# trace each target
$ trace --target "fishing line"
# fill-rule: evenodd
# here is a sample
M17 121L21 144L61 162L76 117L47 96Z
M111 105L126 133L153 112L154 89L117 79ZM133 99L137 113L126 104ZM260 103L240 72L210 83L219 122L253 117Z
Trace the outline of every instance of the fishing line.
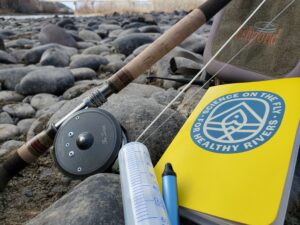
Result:
M152 122L140 135L135 141L139 141L141 138L154 124L173 103L192 85L193 81L197 79L212 61L212 59L214 60L217 56L227 45L234 37L253 16L265 2L262 2L258 7L238 29L225 43L215 55L208 62L195 76L179 94L166 106L163 110ZM256 38L257 38L258 34L257 34L245 45L232 57L211 77L193 94L188 98L186 102L188 102L204 88L213 79L230 63L241 53L250 45L251 45ZM264 28L266 28L282 15L296 0L293 0L286 6L269 22L268 22ZM144 143L164 125L170 119L178 112L176 111L175 111L162 123L146 138L144 139L143 143Z
M263 0L259 5L250 15L244 22L231 36L221 47L217 52L195 76L187 85L183 90L181 90L175 98L161 111L158 115L140 135L136 140L137 141L141 140L140 139L165 112L192 84L202 73L208 66L212 61L216 59L216 58L223 50L228 44L240 31L256 13L264 4L266 1L267 0Z

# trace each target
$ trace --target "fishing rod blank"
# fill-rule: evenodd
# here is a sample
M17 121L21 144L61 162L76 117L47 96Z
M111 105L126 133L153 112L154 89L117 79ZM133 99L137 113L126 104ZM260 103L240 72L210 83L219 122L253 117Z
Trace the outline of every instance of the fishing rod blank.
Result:
M34 137L11 155L0 167L0 190L4 189L10 179L23 169L29 164L34 162L52 146L55 135L58 129L63 122L78 111L87 107L100 107L112 93L117 93L125 87L138 76L143 73L164 56L183 41L194 32L202 25L228 4L232 0L208 0L198 8L194 10L162 35L147 48L114 75L102 86L73 110L54 125L52 125L47 129Z

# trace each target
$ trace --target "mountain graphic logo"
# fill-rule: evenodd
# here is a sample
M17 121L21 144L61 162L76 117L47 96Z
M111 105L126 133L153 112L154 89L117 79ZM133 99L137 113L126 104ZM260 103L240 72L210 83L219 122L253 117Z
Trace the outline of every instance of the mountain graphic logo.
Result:
M194 123L191 130L191 135L194 143L207 150L222 153L236 153L251 150L263 144L273 136L279 127L284 113L284 109L285 105L283 99L279 96L273 93L267 92L239 92L233 94L220 97L209 104L199 115L197 119Z

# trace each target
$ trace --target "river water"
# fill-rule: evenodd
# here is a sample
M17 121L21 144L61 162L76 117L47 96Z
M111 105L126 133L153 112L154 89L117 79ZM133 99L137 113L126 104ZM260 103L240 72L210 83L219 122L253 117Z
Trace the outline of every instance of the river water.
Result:
M10 19L14 18L15 19L30 19L47 18L54 17L54 14L40 14L36 15L0 15L0 18ZM75 17L78 15L74 15L70 14L72 15L57 15L60 17ZM80 16L82 16L81 14Z

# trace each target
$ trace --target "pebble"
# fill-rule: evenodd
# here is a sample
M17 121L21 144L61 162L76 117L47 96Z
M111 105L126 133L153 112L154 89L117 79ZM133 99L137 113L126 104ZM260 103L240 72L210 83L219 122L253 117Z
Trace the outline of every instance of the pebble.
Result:
M73 74L75 81L84 80L91 80L96 78L97 77L97 73L93 70L89 68L78 68L74 69L71 69L71 73Z
M24 95L31 95L41 93L61 94L70 87L74 85L74 77L69 69L62 69L54 68L52 69L42 69L31 72L24 77L16 88L16 91Z
M88 178L43 212L33 219L28 222L27 225L38 225L42 224L53 225L62 224L83 225L81 224L90 225L117 225L124 224L124 217L123 212L120 179L118 175L110 174L98 174Z
M14 91L17 84L19 84L19 83L23 77L27 75L27 74L37 68L33 66L31 66L29 67L14 68L0 69L0 81L5 89Z
M0 91L0 107L7 104L19 102L23 100L24 98L25 97L21 95L14 91Z
M52 115L57 111L58 111L65 102L66 101L62 100L52 105L41 109L36 112L36 116L37 118L47 115L51 116Z
M24 196L28 198L32 198L34 195L32 190L28 188L24 188L22 193L23 193Z
M114 46L118 52L128 56L137 48L145 44L153 42L154 40L153 38L146 34L139 33L137 34L131 34L121 37L117 38L113 43Z
M22 141L10 140L5 142L1 145L0 150L0 156L1 156L10 152L17 149L22 146L25 142Z
M99 66L108 64L108 60L100 56L96 55L77 55L72 57L70 67L72 69L76 68L80 68L84 67L89 68L94 70L98 70Z
M30 104L37 110L44 109L42 108L48 107L58 102L59 100L59 98L52 94L43 93L35 95L31 98Z
M104 52L108 52L110 51L110 47L109 49L108 47L104 45L105 46L101 45L96 45L98 46L93 46L86 49L82 52L82 54L87 55L99 55Z
M87 30L83 30L79 32L79 37L86 41L101 41L101 37L96 33L92 31Z
M3 142L11 139L18 136L20 133L20 131L18 127L14 125L10 124L0 124L0 142Z
M6 43L6 47L9 48L17 48L21 49L26 48L26 49L28 48L32 48L34 44L34 41L33 41L29 39L20 38L20 39L9 41Z
M0 63L9 64L13 64L17 63L16 59L12 56L6 52L2 50L0 50Z
M89 81L91 82L87 82L80 84L76 85L65 91L63 95L64 99L69 100L77 97L87 91L94 87L101 85L104 82L98 81Z
M52 48L56 48L63 51L65 53L70 57L78 52L78 51L76 48L64 46L59 44L53 43L49 43L51 44L47 44L35 47L27 51L26 55L25 53L24 55L23 62L24 60L25 64L35 64L39 62L43 53L47 50Z
M14 122L10 115L6 112L1 112L0 115L0 124L14 124Z
M42 55L40 60L40 64L43 65L51 65L57 67L64 67L68 66L70 61L70 57L63 51L61 49L53 48L49 48L51 49L47 49Z
M24 119L20 120L17 124L17 125L19 129L22 134L27 134L27 133L30 128L32 124L35 120L36 119Z
M35 111L33 107L30 104L26 103L17 103L15 104L11 104L7 105L2 108L3 110L4 111L8 113L13 117L15 117L21 119L26 118L30 118L34 116L35 115Z
M70 47L77 47L77 44L74 38L63 29L56 25L51 24L47 25L43 28L42 29L39 35L39 40L42 45L51 43L55 43L63 45Z

